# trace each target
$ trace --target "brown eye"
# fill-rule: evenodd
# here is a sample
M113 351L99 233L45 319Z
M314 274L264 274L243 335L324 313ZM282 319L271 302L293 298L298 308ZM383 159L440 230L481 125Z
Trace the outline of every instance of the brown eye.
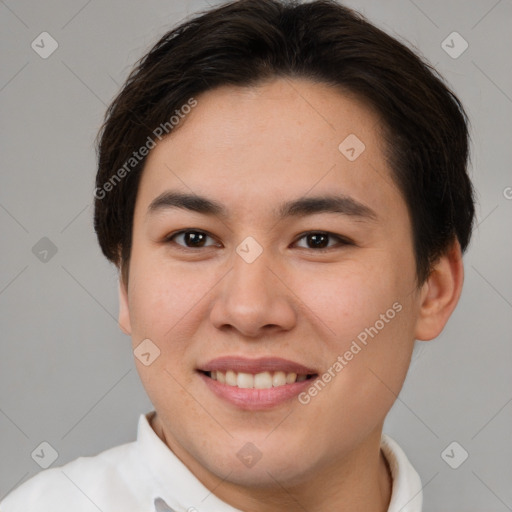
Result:
M192 230L183 230L167 238L167 242L172 242L183 247L192 249L196 248L200 248L207 247L212 245L216 245L216 243L206 244L207 239L214 240L211 236L206 233L202 231Z
M305 240L306 246L299 246L303 248L318 250L329 249L337 246L350 245L350 241L344 238L329 232L310 232L301 236L297 241ZM334 244L330 243L334 240Z
M329 244L329 235L321 233L314 233L312 234L308 234L306 237L307 244L312 248L326 248Z

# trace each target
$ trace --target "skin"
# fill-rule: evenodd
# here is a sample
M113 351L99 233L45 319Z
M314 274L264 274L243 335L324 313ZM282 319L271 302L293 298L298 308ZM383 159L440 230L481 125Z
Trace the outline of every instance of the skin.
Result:
M355 97L327 86L305 80L280 78L252 88L221 87L197 97L198 104L177 129L150 152L142 177L136 201L128 287L121 279L119 326L131 336L134 349L146 337L159 347L161 354L149 367L135 359L140 378L157 412L151 424L156 433L204 484L232 506L245 511L316 510L387 511L391 493L391 477L380 448L383 422L406 378L415 339L428 340L439 335L458 301L464 277L459 244L455 242L439 260L427 281L418 287L409 212L384 158L378 115ZM214 357L232 355L254 358L274 355L326 372L359 334L378 320L397 301L403 309L305 406L295 398L266 411L243 411L213 394L195 371ZM369 219L338 213L322 213L278 220L274 213L283 201L328 194L345 194L372 209L377 217ZM198 194L220 202L229 210L226 219L170 207L148 215L148 205L166 190ZM366 150L352 163L338 150L339 145L351 132L364 142ZM321 252L302 235L323 230L349 239L354 243L341 245L335 237L328 239L329 250ZM236 253L237 245L251 235L264 250L250 265ZM203 246L186 248L185 237L167 238L183 228L209 233ZM236 454L249 441L263 454L257 464L248 469Z

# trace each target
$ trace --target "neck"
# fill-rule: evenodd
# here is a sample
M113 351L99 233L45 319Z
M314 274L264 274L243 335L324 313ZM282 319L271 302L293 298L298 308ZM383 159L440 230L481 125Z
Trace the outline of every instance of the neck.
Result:
M380 448L380 442L382 427L376 430L344 459L323 467L321 471L317 471L302 482L290 485L286 482L281 482L278 475L273 475L268 486L256 488L238 485L226 480L221 480L201 466L191 461L189 455L182 452L182 447L178 444L168 442L156 414L151 421L151 426L156 433L206 487L212 491L220 499L240 510L247 512L281 512L284 508L288 512L303 512L308 509L317 512L347 511L354 512L387 512L392 493L392 479L388 464Z
M392 480L387 462L380 449L380 435L377 443L371 443L354 451L348 459L325 467L300 483L293 485L278 480L280 475L273 475L269 486L257 489L242 487L226 482L215 489L215 493L220 499L245 512L280 512L284 510L291 512L313 511L318 512L346 511L355 512L387 512L392 490Z

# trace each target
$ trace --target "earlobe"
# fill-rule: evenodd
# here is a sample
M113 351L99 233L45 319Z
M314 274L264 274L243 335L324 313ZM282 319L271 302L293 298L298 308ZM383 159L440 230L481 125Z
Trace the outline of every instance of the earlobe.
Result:
M122 277L120 275L119 280L119 313L118 322L119 326L123 333L131 336L131 325L129 309L128 302L128 295L127 288Z
M417 322L415 335L416 339L424 341L430 340L438 336L442 331L458 302L462 289L464 274L460 244L456 239L448 251L440 257L434 266L427 280L423 285L420 295L419 314Z

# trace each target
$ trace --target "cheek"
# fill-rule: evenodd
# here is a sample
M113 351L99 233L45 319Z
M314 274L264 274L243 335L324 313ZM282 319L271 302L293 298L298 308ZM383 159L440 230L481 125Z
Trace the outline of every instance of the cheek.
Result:
M414 280L414 266L407 262L393 263L393 258L376 254L370 259L375 262L362 265L350 265L336 273L315 276L302 282L299 295L321 321L316 324L322 327L324 371L330 369L336 376L329 385L329 390L315 404L319 414L323 408L340 401L340 396L356 411L361 422L366 418L383 418L396 398L406 376L414 343L414 326L417 313L411 287ZM333 366L342 357L341 365Z
M355 338L359 333L379 320L381 314L385 314L396 301L402 302L404 282L392 266L382 258L375 258L376 262L368 260L363 263L359 261L349 262L345 261L336 268L331 267L304 268L297 271L293 288L306 307L305 314L322 326L326 336L337 349L342 349L346 343Z
M142 266L134 265L130 281L129 301L132 324L132 328L135 333L144 333L147 337L155 336L162 331L163 327L172 325L173 318L179 315L181 291L183 284L177 277L171 283L165 274L159 271L143 271Z
M202 301L207 299L208 293L214 286L217 279L214 272L204 270L199 263L195 264L189 263L182 265L176 262L172 263L163 257L153 254L148 250L146 254L142 251L133 255L130 270L129 306L133 332L147 335L151 335L163 342L172 335L173 329L178 328L182 330L188 317L201 308Z
M322 375L325 385L312 385L301 403L306 403L312 417L319 418L317 425L317 438L331 439L331 449L341 448L346 441L343 436L354 436L353 443L359 442L383 422L400 391L407 373L413 346L412 321L414 314L410 301L394 302L383 301L380 307L374 297L370 297L374 302L370 309L376 313L368 317L367 307L354 312L353 319L348 315L340 316L337 325L341 336L331 338L325 367Z

